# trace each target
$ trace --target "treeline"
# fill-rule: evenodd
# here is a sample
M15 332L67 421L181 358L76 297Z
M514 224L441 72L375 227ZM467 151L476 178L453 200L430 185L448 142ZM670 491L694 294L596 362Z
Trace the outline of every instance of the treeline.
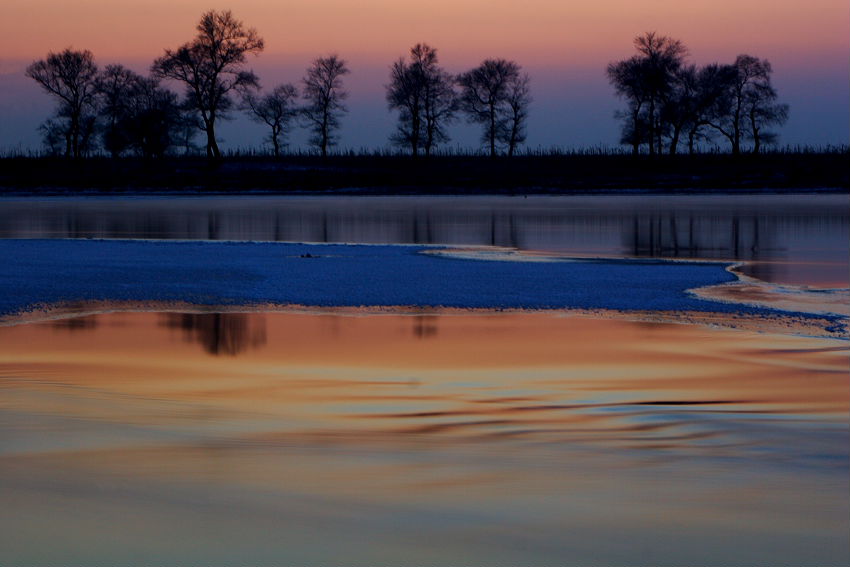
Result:
M248 56L263 51L265 41L227 11L209 11L200 18L195 38L155 60L145 77L119 64L99 69L91 52L68 49L32 63L25 72L58 102L56 113L39 127L49 154L79 157L103 151L112 156L136 155L148 158L197 152L196 137L201 135L207 157L222 157L216 134L218 124L240 110L266 127L273 155L280 156L292 130L298 126L309 129L312 149L324 157L337 142L342 118L347 111L344 78L351 70L337 54L314 59L298 86L288 82L263 91L256 75L246 67ZM680 41L650 33L636 38L637 56L608 65L607 74L617 93L628 102L628 109L617 114L623 121L622 141L636 153L675 153L684 136L692 153L702 144L713 143L718 135L728 138L733 153L740 153L743 140L752 140L754 153L776 136L765 129L787 120L788 106L776 103L776 92L770 84L770 63L744 54L732 65L711 65L701 68L685 63L686 49ZM489 59L465 73L454 75L440 67L436 48L420 43L392 64L385 95L389 110L397 112L397 126L389 141L412 156L433 154L450 140L448 126L462 118L481 127L481 144L488 154L513 156L526 139L530 97L530 78L514 60ZM164 80L183 84L182 98L164 85Z
M689 51L681 41L649 32L634 39L637 54L627 59L609 64L607 74L618 95L627 101L628 108L617 115L623 121L621 143L631 146L635 155L643 149L650 154L676 153L681 142L686 139L689 153L694 153L698 143L713 143L718 136L727 140L733 154L741 154L743 141L751 142L752 153L758 153L764 144L774 143L778 136L767 128L784 124L788 120L789 106L777 102L777 93L771 82L772 68L769 61L745 54L739 55L732 64L714 63L699 67L684 60Z
M266 125L274 154L279 156L290 132L297 124L310 130L310 145L323 156L336 144L348 94L342 80L350 72L345 61L337 55L316 58L306 71L300 86L285 83L263 92L257 76L247 68L247 55L261 53L265 43L253 28L248 28L228 11L209 11L202 16L194 39L155 60L147 78L119 64L99 70L90 51L63 50L31 64L25 72L58 100L57 112L40 127L49 153L78 157L103 149L114 157L130 154L157 158L175 150L188 154L195 151L194 137L202 133L207 157L221 158L216 133L217 124L237 110L245 111L252 120ZM425 44L413 46L408 59L401 58L393 64L386 92L388 107L398 113L398 126L390 141L416 155L432 153L439 144L449 142L447 127L461 115L482 126L482 140L492 156L503 151L511 156L524 141L530 96L529 79L517 63L501 59L486 59L479 67L454 77L439 66L437 50ZM161 84L164 79L184 84L183 99Z

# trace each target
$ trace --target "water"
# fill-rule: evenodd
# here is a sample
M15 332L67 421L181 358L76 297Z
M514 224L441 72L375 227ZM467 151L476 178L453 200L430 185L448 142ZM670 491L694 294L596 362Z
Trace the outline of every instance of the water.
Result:
M0 535L3 563L188 563L209 565L274 563L359 564L394 563L573 564L838 564L848 556L847 342L707 329L701 327L527 314L480 316L352 316L273 313L118 313L0 328L3 442L0 448Z
M800 565L847 564L850 558L848 341L777 333L772 327L739 330L546 313L374 315L202 311L107 313L0 327L0 564L389 564ZM847 288L848 209L846 196L617 198L286 198L16 199L0 201L0 234L6 238L39 237L176 238L488 244L583 255L702 257L753 260L748 272L773 282Z
M533 196L529 197L203 197L3 199L0 203L0 238L132 238L387 243L421 243L494 245L578 255L699 258L751 261L743 271L768 282L848 288L850 276L850 199L846 195L652 196L613 195L572 197Z

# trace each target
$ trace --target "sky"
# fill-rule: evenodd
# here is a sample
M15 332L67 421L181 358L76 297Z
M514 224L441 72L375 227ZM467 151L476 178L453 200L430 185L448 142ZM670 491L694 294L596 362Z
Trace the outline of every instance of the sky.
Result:
M693 63L732 62L739 52L769 59L774 69L773 79L781 100L791 105L791 118L781 131L782 144L847 144L850 139L850 4L845 0L434 0L427 3L402 0L153 0L0 0L0 153L39 148L38 125L50 114L54 102L23 74L28 63L68 47L92 50L99 65L119 62L143 74L165 48L173 48L192 39L199 16L208 9L227 9L266 39L266 51L248 61L267 89L283 82L298 83L312 58L334 52L346 59L352 72L346 78L349 111L340 130L342 148L386 148L396 117L387 111L384 92L390 64L419 41L437 47L442 65L454 74L472 68L486 58L499 57L516 60L531 75L533 101L529 122L527 146L571 148L617 145L619 127L612 114L621 106L603 73L608 62L633 55L632 38L652 30L684 41ZM238 115L219 129L225 150L261 146L265 130ZM478 129L461 121L451 128L452 146L478 147ZM305 135L297 131L291 140L294 146L302 145Z

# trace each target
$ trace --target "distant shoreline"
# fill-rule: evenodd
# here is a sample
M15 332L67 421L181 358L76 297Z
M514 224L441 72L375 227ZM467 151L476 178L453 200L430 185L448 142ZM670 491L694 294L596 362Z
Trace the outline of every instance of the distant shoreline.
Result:
M0 159L0 196L147 195L227 195L250 194L281 195L489 195L724 194L846 193L850 192L850 153L843 151L816 153L777 153L737 156L714 154L664 156L598 155L535 155L493 158L481 156L437 156L414 159L408 156L340 155L324 158L306 155L277 158L262 156L236 156L213 163L202 157L173 157L159 160L95 157L76 160L48 157L13 157Z

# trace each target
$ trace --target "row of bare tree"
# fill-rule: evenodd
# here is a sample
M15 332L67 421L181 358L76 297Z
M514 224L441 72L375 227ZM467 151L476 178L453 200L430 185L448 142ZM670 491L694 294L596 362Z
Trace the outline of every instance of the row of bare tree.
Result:
M63 50L31 64L25 72L58 100L57 112L40 127L50 151L77 158L101 147L115 157L130 152L149 157L161 156L175 146L191 150L195 134L204 133L208 158L221 157L215 127L239 108L270 129L269 139L275 155L279 155L291 128L297 123L311 130L310 143L324 156L336 142L348 94L343 85L343 76L350 72L345 61L336 55L316 58L307 70L300 89L288 82L263 93L257 76L246 68L248 55L262 52L265 43L253 28L247 28L228 11L209 11L202 16L194 39L156 59L147 78L119 64L99 70L90 51ZM386 86L389 109L398 111L398 128L391 141L417 154L430 154L437 144L450 140L446 129L460 110L483 127L482 139L493 156L504 149L510 156L525 139L525 124L529 102L529 80L516 63L501 59L484 61L479 67L456 77L438 66L436 49L420 43L411 49L409 60L400 59L391 66L390 83ZM162 84L163 79L184 84L183 100Z
M110 65L99 71L91 51L64 50L60 53L53 53L29 66L26 73L58 100L57 112L40 127L49 150L78 158L101 146L114 157L130 152L152 157L163 155L172 148L182 146L187 152L193 148L193 138L199 133L205 134L207 155L213 159L221 156L216 136L216 126L238 108L248 111L253 118L270 125L275 153L280 153L280 142L291 119L300 115L313 133L312 143L325 155L334 141L346 93L342 88L341 76L349 72L344 61L335 55L317 58L308 69L303 79L304 104L296 109L297 89L286 84L260 96L258 76L246 69L247 55L261 52L265 44L254 29L247 28L228 11L210 11L203 15L198 25L196 38L174 50L168 50L152 64L150 77L144 77L121 65ZM184 84L184 99L162 85L164 79Z
M529 78L517 63L503 59L487 59L476 68L456 76L451 75L438 65L437 50L425 44L416 44L410 51L408 60L401 58L391 66L390 83L386 86L388 107L399 112L397 129L392 138L396 144L408 148L415 157L422 150L427 157L436 145L449 140L446 126L454 120L458 111L464 112L468 121L482 125L481 141L493 156L503 149L510 157L526 138L526 123L530 101Z
M712 142L716 136L728 140L733 154L741 154L743 142L750 141L753 153L758 153L763 144L775 142L777 135L766 128L785 124L789 113L788 105L777 102L777 93L771 82L772 68L769 61L745 54L739 55L733 64L711 64L700 67L686 62L688 50L681 41L650 32L634 38L637 55L608 65L607 75L617 94L627 102L628 109L616 114L623 121L621 143L631 146L636 155L644 146L649 154L676 153L681 140L687 136L688 152L693 153L699 143Z
M147 78L117 64L99 70L90 51L63 50L31 64L25 72L58 100L57 112L40 127L50 151L79 158L100 146L115 157L130 152L148 157L161 156L176 146L191 151L195 134L204 133L207 156L220 158L215 127L239 108L271 130L268 139L278 156L294 123L310 129L310 143L324 156L336 142L347 95L342 77L350 72L345 61L336 55L316 58L303 76L301 89L288 82L263 93L257 76L246 67L248 55L261 53L265 43L253 28L247 28L228 11L209 11L202 16L194 39L156 59ZM623 120L622 143L630 145L636 155L645 146L650 154L676 151L685 135L689 151L718 135L728 139L733 154L741 153L742 141L751 140L753 153L776 138L767 128L787 121L788 106L776 102L777 94L770 81L770 62L741 54L732 65L713 64L702 67L686 63L687 48L679 41L651 32L635 38L636 56L609 65L606 72L618 95L627 101L628 109L617 114ZM398 124L391 141L414 155L430 155L439 144L449 141L448 126L461 114L482 127L481 143L493 155L503 152L510 156L525 139L530 96L529 77L516 62L503 59L486 59L476 68L454 76L439 65L436 48L419 43L391 66L386 92L389 109L398 113ZM164 79L184 84L183 99L161 84Z

